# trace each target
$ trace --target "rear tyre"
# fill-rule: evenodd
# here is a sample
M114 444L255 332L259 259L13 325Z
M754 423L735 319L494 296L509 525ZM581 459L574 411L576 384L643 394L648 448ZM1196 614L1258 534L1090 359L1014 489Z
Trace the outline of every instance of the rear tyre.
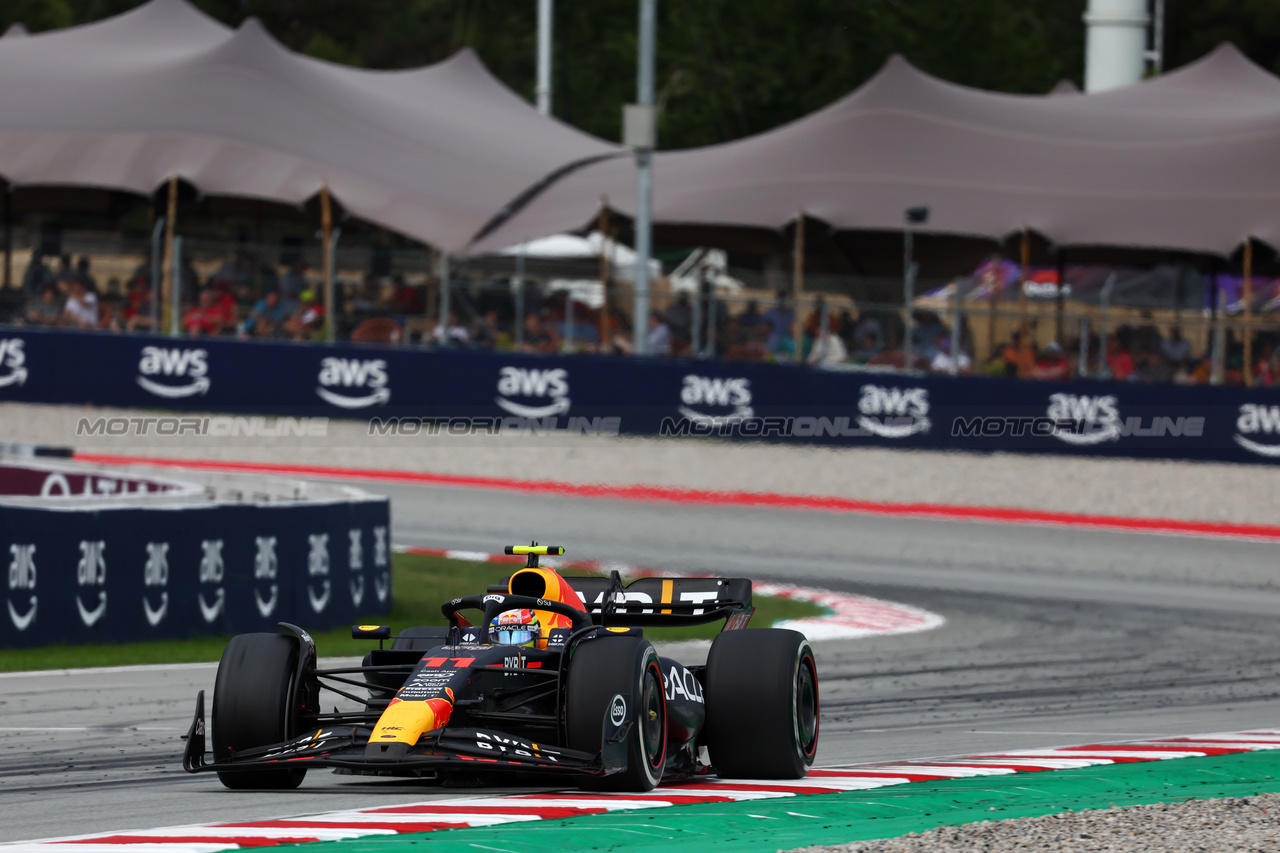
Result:
M224 651L217 672L211 712L211 734L215 760L224 760L236 751L282 742L299 734L295 696L299 645L296 638L278 634L252 633L233 636ZM218 771L221 783L229 789L292 789L302 783L306 768Z
M575 648L571 659L566 694L566 723L569 748L595 754L602 750L605 716L610 713L615 696L622 695L632 727L627 735L627 769L622 773L584 780L579 784L586 789L641 792L652 790L661 779L667 751L667 726L665 693L658 655L650 642L640 637L597 637Z
M706 722L702 739L709 751L711 762L721 777L780 779L804 777L814 760L818 738L819 718L818 684L813 650L805 637L798 632L780 629L730 630L717 636L709 653L705 673Z

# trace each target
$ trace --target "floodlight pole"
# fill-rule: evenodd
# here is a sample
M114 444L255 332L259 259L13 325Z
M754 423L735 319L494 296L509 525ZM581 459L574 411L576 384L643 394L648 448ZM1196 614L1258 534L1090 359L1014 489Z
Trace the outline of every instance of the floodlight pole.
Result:
M646 355L648 320L650 308L650 277L652 194L652 162L654 142L654 122L653 117L657 0L640 0L637 89L637 103L632 111L642 128L631 128L632 121L624 120L625 135L634 137L637 165L637 198L635 228L636 263L633 314L633 351L635 355Z
M537 66L536 101L538 112L550 116L552 108L552 92L551 88L552 72L553 25L554 11L554 0L538 0L537 21Z

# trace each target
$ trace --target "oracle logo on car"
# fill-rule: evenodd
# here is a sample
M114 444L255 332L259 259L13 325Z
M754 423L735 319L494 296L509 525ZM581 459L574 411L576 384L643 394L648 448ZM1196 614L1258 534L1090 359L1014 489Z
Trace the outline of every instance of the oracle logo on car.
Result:
M148 346L142 349L137 384L153 395L169 399L176 399L206 394L211 386L208 362L208 351L202 348L167 348ZM157 381L162 378L177 380L191 380L185 384L175 384Z
M19 338L0 339L0 368L8 371L0 375L0 387L24 385L29 372L25 366L26 358L24 350L24 340Z
M526 418L539 418L556 416L567 413L571 407L569 379L569 372L565 368L543 369L507 366L500 369L495 402L499 407L513 415ZM551 400L541 405L532 405L530 400ZM523 398L526 402L517 402L514 398Z
M680 396L682 404L679 408L680 414L694 422L720 424L754 417L752 406L753 398L749 379L743 378L726 378L686 375L683 380ZM710 412L699 410L709 408L722 410Z
M1280 458L1280 443L1261 442L1254 439L1263 436L1271 437L1280 433L1280 406L1266 406L1258 404L1242 404L1240 408L1236 424L1237 432L1233 437L1236 443L1251 453L1272 458Z
M386 359L359 359L327 357L322 359L318 377L319 385L316 389L317 395L330 404L347 409L364 408L375 405L384 405L390 400L391 392ZM358 392L370 392L357 395L339 392L344 390Z

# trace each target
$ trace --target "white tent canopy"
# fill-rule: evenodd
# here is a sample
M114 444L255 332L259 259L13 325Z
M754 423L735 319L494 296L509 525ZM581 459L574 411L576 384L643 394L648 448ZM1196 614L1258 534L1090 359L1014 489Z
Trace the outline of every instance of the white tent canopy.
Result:
M451 251L459 251L505 207L550 175L599 158L619 155L621 149L541 114L491 76L472 52L466 50L439 64L406 71L377 72L340 66L293 54L273 39L254 18L232 31L180 0L154 0L130 12L89 26L0 39L0 176L16 185L73 185L151 193L175 174L208 193L300 204L325 186L351 214Z
M932 78L895 56L864 86L820 111L763 134L719 145L656 154L654 168L654 222L670 225L711 225L781 229L803 214L847 230L899 230L907 207L929 206L928 231L998 240L1027 227L1060 245L1129 246L1228 254L1250 235L1280 248L1280 79L1255 66L1228 44L1198 62L1153 81L1103 93L1062 97L1004 95L967 88ZM635 168L626 160L608 160L577 171L554 184L471 248L476 252L579 226L594 216L603 195L614 209L629 214L635 209Z

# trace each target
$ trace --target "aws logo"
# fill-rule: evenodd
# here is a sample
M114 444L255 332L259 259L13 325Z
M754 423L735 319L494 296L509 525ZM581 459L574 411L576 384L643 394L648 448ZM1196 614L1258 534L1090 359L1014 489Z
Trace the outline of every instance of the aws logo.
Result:
M884 437L898 439L930 431L928 390L917 387L912 388L884 387L870 384L861 386L858 407L860 414L858 423L861 428L873 434Z
M1059 393L1051 395L1047 416L1056 421L1069 420L1077 422L1081 428L1077 431L1054 431L1055 437L1067 443L1079 446L1093 445L1116 440L1121 436L1122 423L1118 409L1118 399L1111 395L1093 397L1085 395Z
M0 339L0 369L7 370L0 378L0 387L13 386L20 386L25 384L28 374L25 362L24 341L18 337L8 339Z
M144 566L144 586L146 590L159 589L159 605L153 608L147 595L143 596L144 613L149 625L156 627L165 617L169 600L167 588L169 577L168 552L170 547L168 542L146 542L147 557Z
M504 410L518 417L537 418L556 416L567 413L570 409L568 371L562 368L548 369L521 368L509 366L501 368L497 388L499 396L495 398L496 404ZM549 401L539 405L532 404L532 400ZM519 402L512 397L520 398L526 402Z
M679 412L685 417L696 422L717 424L750 418L755 415L751 406L753 399L749 380L745 378L723 378L686 375L683 380ZM692 408L696 406L702 409L732 409L727 412L722 411L709 413Z
M1276 406L1269 407L1256 404L1245 404L1240 407L1237 423L1237 434L1232 437L1243 448L1258 455L1274 458L1280 457L1280 444L1255 441L1248 436L1271 436L1280 433L1280 407Z
M257 536L255 540L254 577L255 581L254 595L256 607L263 618L269 618L277 606L279 595L279 586L277 582L278 568L278 559L276 554L277 536ZM259 583L270 591L264 600Z
M92 627L105 614L107 606L107 594L104 588L106 583L105 542L101 540L88 540L79 542L81 557L77 566L77 585L88 594L97 591L97 603L92 609L84 604L78 593L75 599L80 618L86 627ZM89 595L91 603L93 597Z
M143 348L136 381L145 390L154 395L165 398L174 399L206 394L211 386L211 381L208 376L208 352L204 349L168 348L149 346ZM182 384L177 384L185 380L190 380Z
M198 575L201 589L197 597L200 613L206 623L213 624L225 608L226 594L222 585L225 578L225 567L222 551L225 540L219 539L201 540L202 553ZM204 590L206 586L213 587L211 598L212 602L206 602Z
M8 586L11 596L15 593L22 595L29 594L29 601L15 607L12 597L6 602L11 621L19 632L26 630L35 619L38 605L36 592L37 580L37 569L34 557L36 549L36 544L15 544L10 545L9 551L11 559L8 569ZM20 607L26 607L26 613L20 612Z
M324 611L330 599L332 590L329 578L330 572L330 559L328 545L329 533L308 534L309 549L307 561L308 575L317 580L320 589L318 593L311 583L307 583L307 592L310 605L316 614Z
M385 405L391 397L386 359L356 359L325 357L321 362L316 393L328 403L346 409L364 408L375 405Z

